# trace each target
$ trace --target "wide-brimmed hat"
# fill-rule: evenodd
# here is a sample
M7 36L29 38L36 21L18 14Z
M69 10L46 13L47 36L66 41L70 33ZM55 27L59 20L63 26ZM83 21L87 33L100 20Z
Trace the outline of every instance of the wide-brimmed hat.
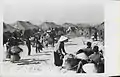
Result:
M62 42L68 40L68 37L62 36L61 36L59 40L58 41L58 42Z

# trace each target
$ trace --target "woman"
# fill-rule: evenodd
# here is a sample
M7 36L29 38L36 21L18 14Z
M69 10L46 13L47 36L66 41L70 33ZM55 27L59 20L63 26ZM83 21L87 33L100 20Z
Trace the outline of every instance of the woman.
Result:
M57 66L62 66L63 61L63 57L64 57L63 53L66 55L67 54L64 47L64 42L67 42L68 40L68 38L64 36L61 36L59 40L58 41L55 52L54 53L54 61L55 59L54 64Z

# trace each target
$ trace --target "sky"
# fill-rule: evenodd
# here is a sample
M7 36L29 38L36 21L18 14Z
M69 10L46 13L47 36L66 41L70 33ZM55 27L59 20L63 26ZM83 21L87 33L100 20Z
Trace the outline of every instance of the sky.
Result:
M104 7L105 1L103 0L4 0L4 8L3 17L3 21L7 23L13 23L19 20L23 20L30 21L34 23L38 23L46 21L53 21L57 23L62 23L66 22L75 23L99 23L104 21Z

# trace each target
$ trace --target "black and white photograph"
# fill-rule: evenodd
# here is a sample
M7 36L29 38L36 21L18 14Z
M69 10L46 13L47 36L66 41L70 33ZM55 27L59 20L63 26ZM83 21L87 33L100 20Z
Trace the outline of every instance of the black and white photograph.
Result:
M105 23L106 23L104 19L104 4L105 4L104 0L4 0L3 23L3 48L2 73L4 74L8 73L17 74L26 73L35 74L33 73L42 74L68 74L94 74L92 73L104 74L105 72Z

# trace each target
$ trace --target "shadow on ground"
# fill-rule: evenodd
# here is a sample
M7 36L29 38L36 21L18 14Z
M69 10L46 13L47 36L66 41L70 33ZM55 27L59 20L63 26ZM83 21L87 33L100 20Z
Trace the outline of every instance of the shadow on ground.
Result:
M22 59L19 61L13 63L17 63L17 65L24 65L37 64L41 64L43 62L47 63L46 62L50 59Z
M77 44L67 43L69 44L65 44L66 46L71 45L79 45Z

